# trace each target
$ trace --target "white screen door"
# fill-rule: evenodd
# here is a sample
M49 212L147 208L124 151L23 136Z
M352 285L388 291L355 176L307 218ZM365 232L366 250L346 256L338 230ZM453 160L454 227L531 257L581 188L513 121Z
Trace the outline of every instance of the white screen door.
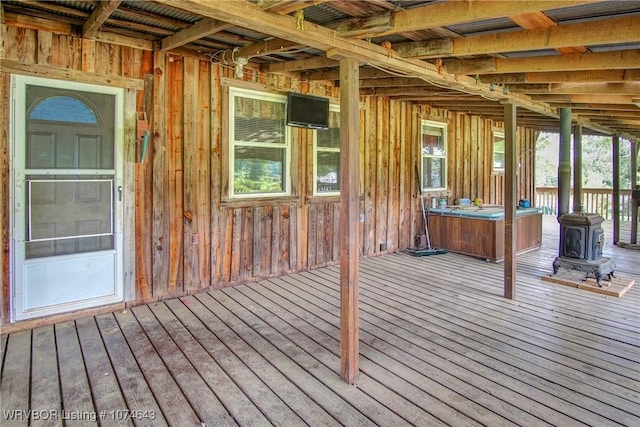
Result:
M122 301L122 210L121 206L122 190L122 139L123 93L121 89L23 76L13 76L12 152L13 192L12 233L13 255L12 312L15 321Z

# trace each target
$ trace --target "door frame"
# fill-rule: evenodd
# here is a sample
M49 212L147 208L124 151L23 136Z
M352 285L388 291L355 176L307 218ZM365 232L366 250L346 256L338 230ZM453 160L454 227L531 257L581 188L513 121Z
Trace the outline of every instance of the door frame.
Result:
M10 163L9 214L9 239L10 243L9 260L9 322L13 322L121 302L124 300L124 251L125 245L123 241L124 217L124 195L114 197L114 209L116 217L114 221L114 249L116 254L115 269L115 295L88 301L84 300L55 306L46 307L28 312L21 310L25 305L19 298L24 298L22 285L25 256L23 251L18 251L19 239L19 227L25 228L25 201L16 199L17 193L24 194L24 189L18 192L16 184L25 180L26 124L26 95L18 93L30 84L45 86L60 89L78 90L113 95L115 99L114 132L114 189L124 189L124 168L125 90L121 88L90 83L61 80L42 77L13 74L11 78L11 96L9 124L10 139L9 154Z

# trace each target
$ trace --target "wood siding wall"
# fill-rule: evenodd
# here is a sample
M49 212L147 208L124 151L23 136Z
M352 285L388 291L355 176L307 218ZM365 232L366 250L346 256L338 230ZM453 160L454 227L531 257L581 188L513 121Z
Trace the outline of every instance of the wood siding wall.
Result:
M190 293L209 287L221 287L338 262L338 198L312 196L313 170L312 130L292 129L292 196L283 199L234 201L226 198L225 113L225 84L233 80L232 71L202 58L174 55L82 39L66 34L8 26L4 48L2 83L2 148L0 155L2 207L0 211L3 285L2 320L7 323L9 288L9 115L10 71L55 78L77 78L89 82L129 87L126 105L125 196L129 208L125 208L126 283L128 300L137 303ZM502 125L483 119L379 97L362 97L360 110L361 208L362 255L368 257L412 246L422 226L415 170L419 162L419 122L422 117L449 123L448 164L448 184L451 202L458 197L481 197L486 203L502 204L504 176L491 174L491 130ZM519 197L533 199L534 146L537 133L518 127L519 171ZM136 139L135 121L143 110L148 115L152 136L145 161L141 161L140 144ZM277 81L283 89L290 83L284 76ZM261 81L264 76L247 76L245 80ZM29 64L28 71L20 70L20 64ZM236 79L238 85L249 84Z

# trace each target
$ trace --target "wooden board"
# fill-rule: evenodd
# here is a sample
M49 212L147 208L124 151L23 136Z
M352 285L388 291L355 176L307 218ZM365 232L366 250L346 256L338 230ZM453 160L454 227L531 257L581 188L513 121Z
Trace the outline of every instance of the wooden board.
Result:
M550 275L546 276L542 276L542 280L567 286L570 286L602 294L618 297L622 297L634 284L636 280L623 277L615 277L610 280L602 280L599 287L595 278L587 278L584 272L569 270L561 270L554 276Z

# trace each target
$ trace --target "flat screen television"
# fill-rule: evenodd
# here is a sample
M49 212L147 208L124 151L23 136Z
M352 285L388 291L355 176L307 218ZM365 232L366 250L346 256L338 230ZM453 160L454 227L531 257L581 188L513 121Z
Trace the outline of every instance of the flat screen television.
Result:
M289 92L287 98L287 125L291 126L316 129L329 129L329 99L322 97L292 92Z

